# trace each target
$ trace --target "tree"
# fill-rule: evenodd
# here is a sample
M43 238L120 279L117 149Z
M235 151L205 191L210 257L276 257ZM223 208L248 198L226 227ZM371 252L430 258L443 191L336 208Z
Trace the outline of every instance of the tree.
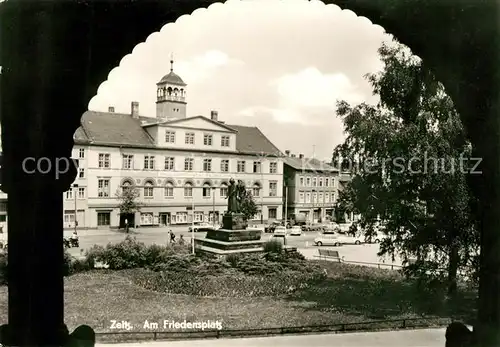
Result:
M377 229L385 234L380 250L379 255L400 255L407 264L410 258L417 258L416 264L406 267L407 271L423 278L431 274L434 278L446 275L449 295L455 294L458 271L469 269L477 253L478 234L470 208L471 194L467 185L467 174L472 162L464 160L470 156L471 146L467 141L463 126L451 100L446 94L443 87L419 59L410 55L402 45L389 46L385 44L378 50L385 68L379 73L365 75L380 100L377 105L360 104L353 107L343 100L337 103L337 114L342 118L347 136L345 142L335 148L333 162L347 163L354 169L355 176L346 189L340 193L339 205L343 208L349 207L361 215L361 224L368 238L376 233L379 219L385 222Z
M116 196L120 202L118 206L120 211L121 225L125 219L130 219L129 223L132 221L134 216L136 212L140 211L142 205L137 200L140 194L138 189L130 186L124 186L116 192Z
M252 219L258 211L257 205L256 204L251 193L246 188L242 181L238 188L238 203L240 211L245 217L248 220Z

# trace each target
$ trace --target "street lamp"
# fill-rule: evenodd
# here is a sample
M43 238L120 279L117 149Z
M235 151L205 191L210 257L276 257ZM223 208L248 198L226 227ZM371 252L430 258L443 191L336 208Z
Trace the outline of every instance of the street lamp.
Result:
M192 249L192 253L194 256L195 252L195 226L194 219L195 221L194 215L195 211L194 200L194 190L195 189L191 188L191 199L192 219L191 237Z
M77 192L78 184L73 184L74 203L74 230L76 236L77 230Z
M264 224L263 219L263 204L264 186L264 179L262 167L263 166L262 159L262 155L261 158L259 162L259 168L261 176L261 185L260 189L261 193L260 199L261 205L261 222L262 226Z
M314 188L312 191L312 197L311 195L312 203L312 225L314 222L315 205L315 195L316 191Z
M213 215L212 217L213 221L213 225L215 229L215 195L216 187L214 186L212 187L213 203Z

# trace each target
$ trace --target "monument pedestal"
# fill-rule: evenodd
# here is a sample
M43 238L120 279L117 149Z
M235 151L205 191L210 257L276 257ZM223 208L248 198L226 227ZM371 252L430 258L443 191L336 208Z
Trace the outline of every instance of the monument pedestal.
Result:
M240 253L262 253L265 241L261 240L262 231L258 229L247 228L247 221L243 214L235 213L226 213L223 217L223 228L216 230L209 230L205 238L194 238L196 253L205 253L215 255L220 257L224 257L231 254Z

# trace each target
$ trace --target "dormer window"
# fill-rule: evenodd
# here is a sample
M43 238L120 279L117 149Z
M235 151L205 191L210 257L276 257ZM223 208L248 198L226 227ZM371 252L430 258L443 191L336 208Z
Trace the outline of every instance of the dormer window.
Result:
M165 142L168 143L175 143L175 132L171 131L166 131L165 138Z
M204 145L208 146L212 146L213 142L213 135L209 134L204 134Z
M191 132L189 132L185 134L185 144L188 144L193 145L195 142L195 134Z
M228 136L221 136L221 147L230 147L230 137Z

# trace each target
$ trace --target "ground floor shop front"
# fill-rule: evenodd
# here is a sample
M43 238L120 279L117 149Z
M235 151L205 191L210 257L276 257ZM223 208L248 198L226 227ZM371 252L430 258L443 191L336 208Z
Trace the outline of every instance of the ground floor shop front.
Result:
M188 225L194 222L199 223L203 222L219 224L222 223L222 217L227 209L227 204L208 204L204 205L156 206L142 206L140 211L125 216L120 213L119 209L115 207L97 206L90 206L85 210L77 210L76 214L72 211L65 211L64 216L64 228L74 228L75 217L77 222L77 228L123 228L126 221L130 227L157 227L175 225ZM282 208L278 205L259 206L259 211L250 222L260 223L261 221L265 223L274 220L278 220L282 218ZM261 216L261 209L264 211Z

